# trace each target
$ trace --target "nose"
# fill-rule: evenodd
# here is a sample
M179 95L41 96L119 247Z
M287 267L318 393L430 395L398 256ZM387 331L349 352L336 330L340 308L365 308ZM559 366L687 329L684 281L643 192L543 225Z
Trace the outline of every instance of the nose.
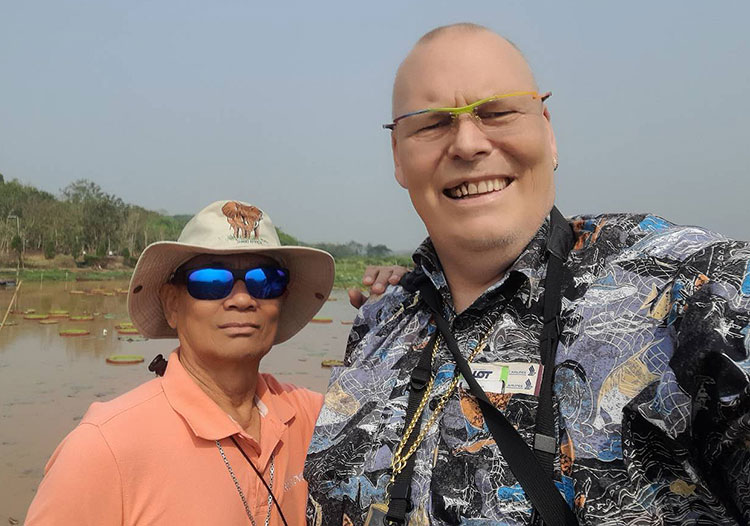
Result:
M472 161L490 153L492 144L488 137L480 128L476 119L473 114L456 115L453 125L455 129L452 138L448 152L454 160Z
M243 280L236 280L231 291L224 301L225 308L234 308L240 310L254 310L258 305L257 299L250 295Z

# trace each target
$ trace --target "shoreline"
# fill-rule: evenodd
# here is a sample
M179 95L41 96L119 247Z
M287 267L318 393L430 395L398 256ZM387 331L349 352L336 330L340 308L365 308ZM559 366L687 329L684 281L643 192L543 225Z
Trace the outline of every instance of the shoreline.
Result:
M77 282L81 281L100 282L123 280L129 280L134 270L130 268L106 269L52 267L48 268L26 268L18 270L6 267L0 269L0 280L15 280L17 275L19 279L30 283L47 281L62 282ZM361 282L362 277L367 266L372 265L379 265L384 266L393 265L412 266L411 260L407 257L395 257L378 259L361 257L362 258L343 258L336 261L336 270L334 282L334 289L344 289L355 287L366 289Z

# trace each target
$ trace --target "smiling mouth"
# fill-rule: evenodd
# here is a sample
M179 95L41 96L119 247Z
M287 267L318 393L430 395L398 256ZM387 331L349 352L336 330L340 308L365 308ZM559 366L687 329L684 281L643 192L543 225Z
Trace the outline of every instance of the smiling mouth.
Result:
M513 182L511 178L498 177L498 178L469 182L464 182L456 186L444 190L443 193L448 197L454 199L461 199L498 192L503 190Z

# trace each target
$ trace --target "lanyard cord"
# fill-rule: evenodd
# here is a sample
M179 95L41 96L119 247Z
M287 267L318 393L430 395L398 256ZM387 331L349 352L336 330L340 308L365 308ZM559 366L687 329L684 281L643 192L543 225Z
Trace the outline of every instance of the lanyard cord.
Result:
M288 526L287 522L279 504L277 500L273 494L272 490L269 486L265 481L262 475L253 463L252 463L247 455L233 436L229 436L230 439L234 444L246 460L253 470L257 475L269 493L269 495L276 507L282 521L285 526ZM269 510L270 513L270 507Z
M223 449L219 440L216 440L215 442L223 460L235 485L237 491L241 499L247 516L253 526L257 526L255 519L239 482ZM268 526L270 521L272 498L272 493L269 493L268 502L268 507L264 523L264 526ZM274 460L273 455L271 455L270 462L270 488L273 489L274 469Z
M487 427L509 466L510 470L518 481L532 504L547 526L572 526L578 524L576 517L565 501L551 478L545 471L538 458L519 433L503 414L489 400L484 391L474 378L468 364L461 354L449 325L438 309L439 296L436 290L429 283L421 288L422 294L433 312L437 324L461 372L469 386L482 411Z
M432 369L432 362L441 343L441 331L436 328L427 346L422 352L418 363L412 372L405 422L408 423L398 447L393 455L391 479L386 494L388 508L383 523L392 526L397 526L405 524L405 514L411 510L411 483L415 461L414 454L428 431L432 427L459 383L461 376L456 369L453 377L446 391L440 398L425 426L420 429L420 424L423 408L429 400L434 380ZM467 362L472 362L477 355L483 351L492 333L492 328L497 318L491 322L487 331L471 352ZM509 282L505 295L513 296L522 283L514 277ZM402 449L409 448L402 456ZM432 346L432 353L427 352ZM418 433L417 438L412 436Z
M425 426L419 429L423 410L429 401L435 377L432 375L425 389L425 393L421 398L412 418L409 422L407 413L407 426L397 448L393 454L391 484L395 483L399 474L405 469L411 457L416 451L428 432L439 416L458 385L461 375L455 374L447 389L438 401ZM467 360L471 362L485 347L491 333L491 328L477 344ZM441 342L439 331L437 329L434 334L431 356L430 364L434 359ZM413 433L418 433L416 438L412 437ZM409 445L406 452L403 451L408 443ZM412 382L411 391L415 390ZM427 348L422 352L427 354Z
M267 490L272 501L275 505L282 521L285 526L289 526L277 500L273 494L272 489L265 481L262 475L252 462L233 436L229 436L231 440L259 478ZM164 376L166 370L167 362L160 353L152 361L148 367L149 371L153 372L160 377ZM216 441L217 444L231 475L232 471L224 454L219 441ZM273 453L270 460L273 464ZM270 517L270 505L268 517Z
M462 356L449 324L442 315L440 295L426 276L418 271L405 275L401 282L406 290L419 291L429 308L440 332L479 405L490 433L530 501L534 512L531 520L535 525L543 522L548 525L577 525L577 519L557 489L551 477L556 446L554 435L555 424L552 409L552 381L557 344L559 339L563 263L572 247L573 237L569 224L554 206L550 214L550 232L547 246L548 260L544 299L543 328L540 340L540 357L544 367L542 386L539 403L534 447L533 451L501 412L494 407L472 375L466 359ZM403 525L410 503L410 488L414 459L412 456L392 489L389 506L384 523L394 525Z

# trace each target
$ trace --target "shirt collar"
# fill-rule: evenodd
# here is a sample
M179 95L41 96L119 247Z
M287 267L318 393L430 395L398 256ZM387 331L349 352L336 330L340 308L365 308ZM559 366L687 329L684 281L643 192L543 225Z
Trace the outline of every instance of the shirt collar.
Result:
M162 383L166 398L174 411L181 415L196 436L211 441L222 439L238 433L247 437L245 432L238 423L227 414L207 395L186 371L179 360L179 354L177 350L171 353ZM267 384L263 374L258 374L255 397L261 417L261 441L266 444L266 435L270 433L269 439L280 439L284 429L295 414L295 408L271 390Z
M548 258L547 250L549 246L557 247L557 237L562 234L557 232L550 239L550 218L548 215L531 240L501 278L487 289L468 309L484 309L488 303L495 300L495 293L505 282L510 275L515 272L522 273L529 287L529 300L540 293L540 282L544 275ZM449 308L451 317L455 315L452 297L439 258L429 236L417 249L412 256L415 265L422 268L441 295L444 303Z

